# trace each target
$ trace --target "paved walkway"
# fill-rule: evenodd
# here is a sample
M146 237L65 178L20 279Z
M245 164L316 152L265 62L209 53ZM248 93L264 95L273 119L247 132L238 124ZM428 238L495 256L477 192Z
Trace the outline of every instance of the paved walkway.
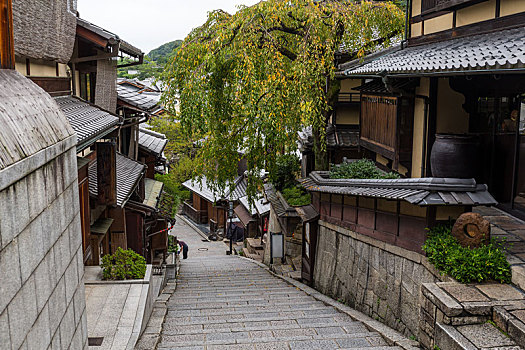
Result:
M246 259L225 255L226 247L222 242L203 242L194 231L184 224L178 222L175 231L176 235L190 246L189 258L181 261L181 268L176 290L167 303L167 312L164 322L160 341L156 349L205 349L209 350L230 349L401 349L396 347L389 347L378 333L368 331L363 324L315 299L299 289L272 275L265 269Z

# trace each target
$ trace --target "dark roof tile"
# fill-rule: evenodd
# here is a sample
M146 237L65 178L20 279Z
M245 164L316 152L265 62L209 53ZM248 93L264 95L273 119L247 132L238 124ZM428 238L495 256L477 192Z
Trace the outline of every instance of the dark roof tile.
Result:
M71 125L77 134L77 150L79 151L88 146L90 141L94 142L113 130L120 122L120 119L115 115L109 112L103 110L76 97L70 96L65 96L61 97L56 97L55 100L60 108L66 116Z
M117 204L120 208L124 206L136 187L145 170L145 165L127 157L117 152L116 159L117 192ZM98 192L97 173L97 161L95 160L90 166L88 170L89 176L89 191L92 196L97 196Z

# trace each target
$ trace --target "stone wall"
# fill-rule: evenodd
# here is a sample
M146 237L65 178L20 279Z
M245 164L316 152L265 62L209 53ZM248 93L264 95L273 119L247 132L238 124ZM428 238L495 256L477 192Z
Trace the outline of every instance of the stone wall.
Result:
M66 348L78 349L87 348L87 332L83 278L84 271L81 239L75 143L76 137L72 136L15 164L19 169L16 180L9 167L0 171L0 177L9 175L14 181L8 186L0 186L0 347L8 349L27 348L31 349Z
M422 283L439 281L441 277L434 267L430 265L425 257L418 253L401 248L320 220L314 275L314 287L321 292L350 306L378 320L408 336L417 337L419 332L420 292Z

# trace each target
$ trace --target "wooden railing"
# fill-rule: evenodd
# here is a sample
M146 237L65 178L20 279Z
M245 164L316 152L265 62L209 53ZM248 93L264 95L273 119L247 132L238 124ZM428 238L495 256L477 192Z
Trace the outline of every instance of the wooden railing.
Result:
M194 208L193 207L191 203L185 202L183 204L183 214L187 215L190 218L195 222L198 223L207 223L208 218L206 210L198 210Z

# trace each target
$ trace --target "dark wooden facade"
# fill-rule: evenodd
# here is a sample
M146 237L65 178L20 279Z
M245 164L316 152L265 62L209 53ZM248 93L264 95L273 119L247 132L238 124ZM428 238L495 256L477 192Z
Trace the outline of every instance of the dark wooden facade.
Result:
M360 129L360 145L392 161L392 169L398 170L400 163L409 169L411 163L412 151L413 117L414 100L411 98L390 96L382 94L373 95L371 94L362 94L361 99Z
M416 206L404 201L380 199L368 197L342 195L322 193L312 193L313 205L320 213L320 219L327 222L376 239L391 244L420 253L423 253L421 248L426 239L426 228L434 226L438 221L446 221L446 217L438 212L439 208ZM453 217L471 208L459 206L454 208Z

